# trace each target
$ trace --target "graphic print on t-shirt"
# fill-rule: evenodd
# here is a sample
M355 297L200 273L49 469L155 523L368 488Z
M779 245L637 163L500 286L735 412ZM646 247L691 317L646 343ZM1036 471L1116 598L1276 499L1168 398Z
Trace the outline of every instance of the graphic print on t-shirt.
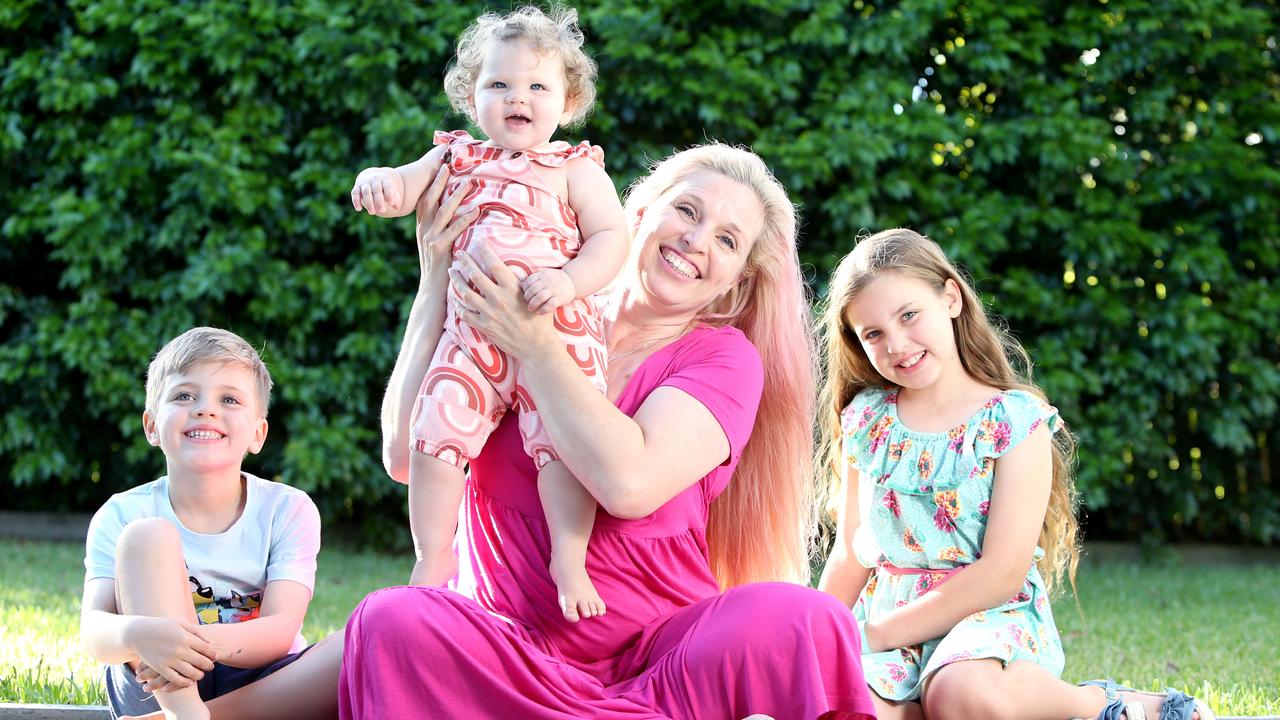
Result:
M242 593L233 588L228 588L228 594L216 598L213 587L202 582L194 575L189 575L193 603L199 624L232 623L242 622L259 617L262 595L261 591Z

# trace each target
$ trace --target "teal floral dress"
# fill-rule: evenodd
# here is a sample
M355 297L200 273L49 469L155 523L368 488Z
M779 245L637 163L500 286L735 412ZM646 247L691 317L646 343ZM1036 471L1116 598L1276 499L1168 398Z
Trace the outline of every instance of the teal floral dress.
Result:
M861 520L853 541L857 558L865 566L874 569L853 610L859 626L911 601L980 557L989 511L995 462L1045 422L1053 433L1060 426L1057 410L1032 394L1014 390L996 395L966 422L944 433L915 432L898 420L896 389L870 388L858 394L842 413L842 444L844 459L859 471L859 504ZM1042 577L1033 562L1021 590L1002 605L966 617L944 636L918 645L875 653L865 651L862 657L866 678L873 691L889 701L918 700L925 679L944 665L965 659L995 658L1006 665L1015 660L1030 660L1059 676L1065 660ZM1036 560L1044 553L1037 547Z

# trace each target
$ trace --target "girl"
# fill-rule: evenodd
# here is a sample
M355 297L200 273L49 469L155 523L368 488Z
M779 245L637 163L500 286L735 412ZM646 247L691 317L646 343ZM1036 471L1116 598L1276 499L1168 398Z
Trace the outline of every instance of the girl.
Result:
M836 542L819 585L851 606L863 634L863 668L880 718L1041 718L1055 720L1077 716L1188 718L1213 718L1206 707L1181 693L1138 693L1107 683L1074 686L1059 680L1065 658L1049 605L1050 590L1074 576L1077 558L1076 493L1069 473L1075 442L1030 376L1026 352L987 317L975 292L934 242L912 231L898 228L866 238L836 267L824 316L828 380L821 399L825 466L843 475Z
M451 174L450 193L465 185L454 206L470 225L454 245L455 253L472 250L482 243L493 249L520 279L524 299L532 311L555 314L555 325L572 358L602 393L605 379L602 328L593 296L615 277L627 254L627 236L618 195L603 168L603 152L585 141L576 146L550 140L557 127L578 122L588 114L594 101L596 65L583 51L576 10L557 8L549 15L526 6L507 15L484 13L462 36L444 85L454 107L472 119L490 139L477 141L462 131L435 134L436 147L416 162L397 168L369 168L360 173L351 192L353 206L375 215L397 217L409 213L436 174ZM539 492L550 527L553 552L550 565L566 620L602 614L606 608L585 570L585 552L597 505L560 462L527 391L523 370L473 328L452 302L445 319L445 331L422 383L414 413L410 478L410 519L418 558L410 583L440 586L452 576L457 563L451 548L464 485L462 465L476 456L508 407L518 410L524 448L539 469Z

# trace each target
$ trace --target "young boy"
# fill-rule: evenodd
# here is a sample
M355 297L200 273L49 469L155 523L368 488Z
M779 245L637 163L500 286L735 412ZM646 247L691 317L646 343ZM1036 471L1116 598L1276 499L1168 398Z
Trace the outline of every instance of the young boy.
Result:
M260 356L241 337L223 330L199 326L182 334L161 348L148 368L143 426L148 442L161 448L167 462L167 475L111 497L94 516L88 532L81 626L82 642L89 653L107 665L107 693L113 717L163 711L167 718L208 718L204 701L252 682L294 660L306 646L299 632L313 590L320 531L319 515L311 499L301 490L243 473L240 465L247 452L259 453L267 435L266 415L272 381Z

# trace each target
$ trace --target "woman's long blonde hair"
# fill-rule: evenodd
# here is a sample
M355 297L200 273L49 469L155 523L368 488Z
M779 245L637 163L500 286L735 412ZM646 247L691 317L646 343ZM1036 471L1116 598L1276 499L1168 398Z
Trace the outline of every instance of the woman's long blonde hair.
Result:
M808 581L808 545L818 517L812 469L812 427L814 415L815 375L812 324L796 248L797 214L785 191L760 158L748 150L712 142L674 154L656 166L628 190L625 209L629 225L636 228L640 214L677 183L698 171L713 171L738 182L753 191L763 208L764 228L750 250L741 281L699 315L698 321L717 326L731 326L741 330L759 351L763 365L763 391L750 441L746 444L728 487L711 505L708 532L711 568L724 588L760 580Z
M1003 389L1020 389L1045 399L1043 391L1032 381L1031 362L1022 346L986 313L976 292L935 242L909 229L891 229L863 239L835 268L827 298L821 307L825 377L819 399L821 433L819 457L820 479L825 498L835 497L840 476L840 414L855 395L867 388L889 385L868 359L854 330L848 325L845 310L863 288L888 271L925 282L941 294L947 280L953 280L961 291L963 307L959 316L952 321L958 355L966 372L980 383ZM1053 435L1052 490L1039 544L1045 554L1038 564L1050 592L1065 576L1073 586L1078 556L1077 496L1071 472L1075 453L1075 440L1065 426Z

